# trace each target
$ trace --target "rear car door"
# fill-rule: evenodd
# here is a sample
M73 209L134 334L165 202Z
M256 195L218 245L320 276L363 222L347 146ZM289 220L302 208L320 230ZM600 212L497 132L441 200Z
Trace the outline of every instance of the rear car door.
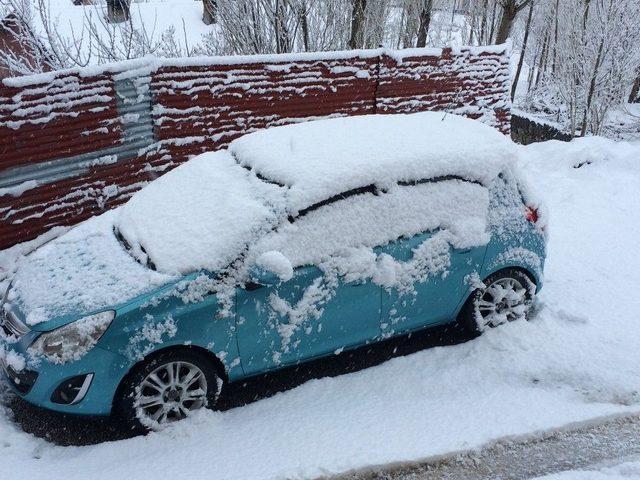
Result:
M404 265L421 261L416 258L418 249L427 247L437 249L434 274L427 275L413 283L411 290L393 288L384 290L382 296L382 312L381 329L385 337L433 325L445 323L452 319L460 303L468 293L470 288L468 276L481 270L486 246L457 249L438 237L444 234L443 229L419 234L409 238L402 238L379 249L378 252L388 254L397 262ZM438 272L438 265L443 265Z
M402 211L415 216L415 226L427 227L412 235L404 234L385 245L374 249L378 257L393 267L394 280L383 288L381 330L384 337L450 321L471 289L471 284L481 271L489 239L488 211L489 205L489 192L485 186L458 178L445 178L415 182L399 186L398 196L405 204Z

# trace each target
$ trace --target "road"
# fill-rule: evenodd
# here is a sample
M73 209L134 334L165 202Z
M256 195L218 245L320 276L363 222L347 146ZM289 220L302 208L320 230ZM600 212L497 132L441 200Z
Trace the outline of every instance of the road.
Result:
M480 480L487 479L516 480L527 479L568 470L583 469L604 462L612 461L640 455L640 415L611 419L598 424L544 434L537 438L526 440L503 441L487 448L439 460L391 467L381 467L333 478L335 480Z

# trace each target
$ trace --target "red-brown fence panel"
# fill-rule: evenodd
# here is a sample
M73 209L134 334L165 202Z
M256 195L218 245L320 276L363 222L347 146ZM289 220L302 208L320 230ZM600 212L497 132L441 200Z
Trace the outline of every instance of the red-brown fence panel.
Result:
M378 110L382 113L404 113L431 110L440 110L482 120L508 135L510 127L510 100L507 93L510 87L509 68L509 61L503 46L496 47L468 47L455 51L434 49L431 53L418 50L418 54L413 55L413 51L401 51L402 57L388 56L383 59L379 75L379 89L377 93Z
M120 140L121 130L117 121L116 100L113 80L108 76L81 77L75 73L55 78L43 84L29 85L25 87L4 87L0 89L0 169L4 170L13 167L78 155L110 146Z
M237 64L237 62L186 68L173 66L160 68L152 77L151 87L155 102L153 110L157 138L164 150L184 160L187 155L224 147L232 140L246 133L271 126L333 116L375 113L376 76L379 56L375 53L368 57L330 58L318 60L305 60L308 55L288 57L285 61L277 56L272 57L275 61Z

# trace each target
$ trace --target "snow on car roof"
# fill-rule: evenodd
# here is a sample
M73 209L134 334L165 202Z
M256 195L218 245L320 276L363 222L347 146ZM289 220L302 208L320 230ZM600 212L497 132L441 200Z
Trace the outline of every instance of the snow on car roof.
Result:
M516 150L510 139L493 128L478 121L440 112L423 112L414 114L372 115L336 118L270 128L246 135L232 142L229 149L239 163L267 179L287 186L289 208L294 212L351 189L373 184L384 186L397 181L408 181L452 175L487 184L515 160Z
M481 123L456 116L430 112L410 115L379 115L332 119L274 128L252 133L233 142L230 149L198 156L156 180L134 195L122 208L114 226L123 244L142 263L163 272L184 274L201 269L218 271L237 258L238 254L278 223L312 205L353 189L374 184L390 188L394 182L453 176L489 184L515 157L512 143L499 132Z

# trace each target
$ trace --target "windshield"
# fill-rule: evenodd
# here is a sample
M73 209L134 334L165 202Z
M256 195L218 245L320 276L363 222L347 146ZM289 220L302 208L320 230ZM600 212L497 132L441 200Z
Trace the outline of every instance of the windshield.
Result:
M283 188L258 180L255 175L238 165L227 151L221 151L200 155L159 178L134 195L121 209L115 224L115 234L119 242L140 263L161 272L186 274L202 269L216 272L228 265L248 244L274 225L279 217L277 213L278 205L283 205Z

